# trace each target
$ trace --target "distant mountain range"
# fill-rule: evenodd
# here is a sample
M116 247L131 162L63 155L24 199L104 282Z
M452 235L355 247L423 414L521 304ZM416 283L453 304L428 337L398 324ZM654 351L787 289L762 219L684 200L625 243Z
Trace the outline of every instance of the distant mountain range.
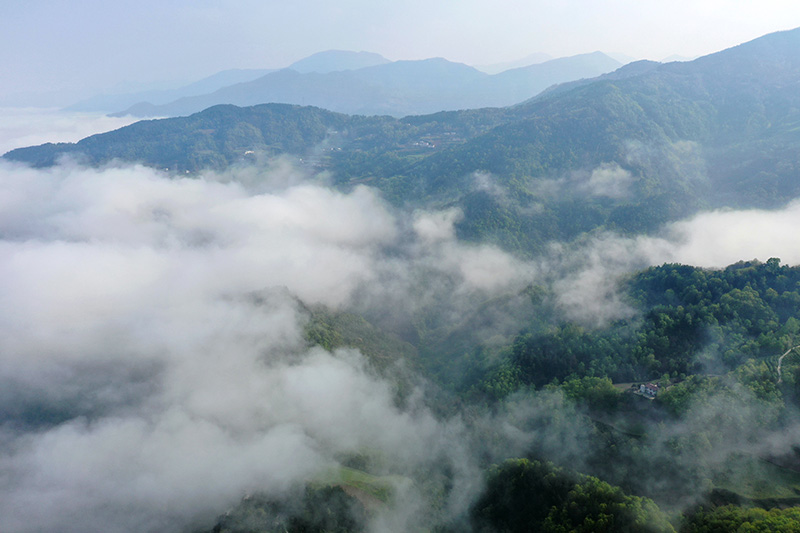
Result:
M475 65L475 68L488 74L497 74L506 70L528 66L545 62L556 58L544 53L533 53L520 59L512 61L491 64L483 65Z
M287 68L300 73L315 73L324 74L332 72L360 69L390 63L391 61L378 54L363 51L357 52L338 50L329 50L327 51L319 52L291 64Z
M173 89L153 90L141 92L131 92L100 94L76 103L65 108L70 111L93 112L112 112L127 108L140 102L146 101L158 105L165 104L180 98L200 95L215 91L223 87L256 79L274 71L266 69L233 69L219 72L213 75L192 83Z
M254 80L279 69L232 69L222 71L192 83L171 89L101 94L69 106L67 110L73 111L116 112L144 102L154 105L163 105L182 98L208 94L225 87ZM288 68L301 73L319 72L324 73L342 70L351 70L388 63L388 59L373 53L330 50L314 54L291 64Z
M599 52L557 59L504 71L491 76L472 67L438 58L424 60L391 62L379 55L362 52L329 51L313 55L282 70L257 76L201 93L197 89L197 84L177 90L181 97L166 102L164 93L126 108L115 114L146 117L185 116L219 104L246 106L268 103L283 103L315 106L334 111L351 114L404 116L450 110L511 105L531 97L553 84L584 78L589 78L619 68L619 62ZM256 74L250 70L242 75Z
M40 166L53 165L62 155L71 155L93 165L115 160L139 162L183 173L257 162L259 158L284 153L295 155L311 168L329 170L340 188L366 182L381 189L392 203L423 205L459 205L466 215L459 225L460 237L492 240L508 248L530 252L552 239L568 239L600 227L635 233L653 230L663 223L709 207L775 207L800 195L800 29L773 34L690 62L659 63L637 62L591 80L562 84L520 105L397 118L344 115L316 108L273 104L251 107L217 106L187 117L142 122L72 144L52 144L14 150L3 157ZM250 83L279 78L302 88L306 76L361 81L364 96L378 90L367 80L383 80L424 97L427 92L452 90L452 99L460 98L455 86L470 94L471 81L501 77L525 91L527 69L517 69L492 77L442 59L419 62L395 62L344 73L302 74L285 69ZM408 82L411 71L419 77L417 83ZM446 81L432 73L447 72Z

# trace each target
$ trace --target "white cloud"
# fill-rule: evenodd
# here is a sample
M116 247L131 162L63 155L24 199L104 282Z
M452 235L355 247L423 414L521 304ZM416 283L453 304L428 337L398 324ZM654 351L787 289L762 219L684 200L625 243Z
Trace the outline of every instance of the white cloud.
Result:
M103 528L107 531L175 529L196 518L208 520L249 491L279 492L315 476L340 454L373 451L388 462L387 469L401 474L440 465L469 470L474 466L464 459L464 426L458 421L442 424L412 398L407 410L396 408L392 384L374 375L358 352L307 349L303 335L306 316L300 303L345 306L365 291L392 304L412 305L422 272L433 272L446 283L432 297L452 298L509 289L529 275L524 265L496 248L459 245L452 230L458 212L419 213L411 225L418 233L408 242L400 235L402 224L373 190L362 187L346 194L280 177L267 192L254 185L259 177L250 175L247 187L228 176L173 180L155 170L136 166L96 170L67 165L40 171L0 162L0 342L0 375L4 450L0 454L0 530L15 532L48 530L81 531ZM379 520L423 521L424 507ZM475 490L473 473L461 475L459 499Z
M53 109L25 108L0 108L0 156L13 149L23 147L37 145L49 142L76 142L91 135L120 128L136 121L131 117L111 117L95 113L70 113Z
M413 228L417 236L425 242L432 243L440 241L453 240L455 237L455 224L463 218L463 213L460 209L452 208L447 210L431 212L425 211L418 211L414 213Z
M779 257L784 264L800 265L800 234L795 229L800 226L800 201L795 201L779 210L719 210L702 213L690 218L667 225L659 235L651 236L623 237L608 233L572 246L554 245L546 261L548 271L554 273L554 284L560 305L570 317L591 325L602 325L611 320L629 317L633 312L620 297L617 288L622 277L637 270L665 263L679 263L708 268L722 268L738 261L756 259L764 262L772 257Z
M603 196L616 199L627 197L630 192L629 188L633 182L633 178L629 171L623 169L614 163L601 165L593 170L585 186L589 193L595 196Z
M800 234L797 230L800 223L800 201L794 201L784 208L775 210L721 210L703 213L688 220L679 222L671 226L668 241L675 244L671 249L659 251L664 245L664 240L654 239L644 239L642 245L644 249L650 248L654 257L663 256L664 260L708 267L722 267L740 260L758 259L764 262L771 257L780 257L785 264L800 264Z

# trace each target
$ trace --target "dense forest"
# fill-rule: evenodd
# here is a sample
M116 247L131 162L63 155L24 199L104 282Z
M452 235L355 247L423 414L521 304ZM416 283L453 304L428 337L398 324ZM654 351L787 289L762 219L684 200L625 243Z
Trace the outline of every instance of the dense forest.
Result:
M438 340L453 333L420 335L414 344L380 330L356 315L321 309L309 310L308 339L329 349L353 345L367 354L376 372L392 374L397 383L397 402L402 402L413 376L396 374L391 358L411 362L411 368L428 365L426 373L449 391L436 397L442 411L453 413L469 404L472 418L487 412L500 416L523 404L538 404L539 414L524 421L527 428L560 435L557 439L534 442L522 457L484 465L487 482L468 515L441 522L434 531L669 531L795 531L800 525L795 507L800 501L800 450L764 444L764 434L776 439L797 429L800 398L800 267L789 267L775 257L766 262L741 262L717 271L670 263L633 274L624 282L624 294L637 317L592 328L541 313L503 348L461 341L462 354L448 353L446 371L430 353L438 352ZM360 471L370 460L353 458L353 468L305 489L289 502L254 496L220 519L214 531L355 531L358 517L392 501L393 481ZM550 305L547 291L526 289L525 296L538 311ZM659 389L654 398L640 392L639 386L650 383ZM476 361L496 362L476 368Z

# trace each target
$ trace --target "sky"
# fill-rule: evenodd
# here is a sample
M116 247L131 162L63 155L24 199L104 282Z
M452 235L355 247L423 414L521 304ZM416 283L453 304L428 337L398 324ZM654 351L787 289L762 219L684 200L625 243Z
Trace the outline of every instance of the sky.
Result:
M300 0L293 2L265 0L135 0L66 2L62 0L3 0L0 11L0 105L23 101L62 106L103 91L114 92L154 86L177 86L229 68L279 68L319 51L334 49L377 52L392 60L440 57L475 65L512 61L540 51L556 57L596 51L625 54L636 58L660 60L673 55L693 57L724 49L771 32L800 27L800 4L787 0L677 0L670 2L651 0L566 0L552 1L494 0L458 0L389 2L372 0Z

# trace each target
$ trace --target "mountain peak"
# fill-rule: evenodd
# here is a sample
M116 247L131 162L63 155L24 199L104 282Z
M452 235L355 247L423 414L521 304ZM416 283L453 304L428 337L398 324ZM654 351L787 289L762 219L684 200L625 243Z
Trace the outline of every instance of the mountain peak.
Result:
M379 54L361 51L359 52L340 50L328 50L313 54L305 58L291 64L288 68L301 73L326 73L338 71L353 70L389 63L390 61Z
M518 60L482 65L476 65L475 68L488 74L496 74L510 69L524 67L545 62L554 59L554 57L545 53L538 52L530 54Z

